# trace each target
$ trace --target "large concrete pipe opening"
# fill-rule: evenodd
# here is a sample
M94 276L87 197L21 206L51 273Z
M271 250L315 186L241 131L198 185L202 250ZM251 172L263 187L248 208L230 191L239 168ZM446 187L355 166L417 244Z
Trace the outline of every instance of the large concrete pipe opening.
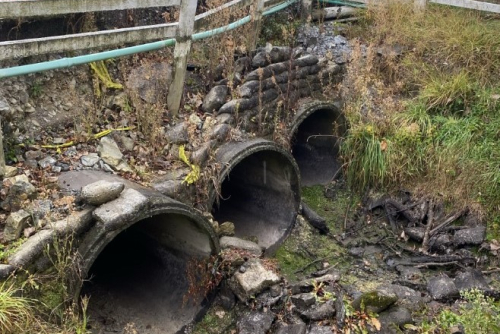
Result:
M300 108L294 121L291 140L292 153L300 170L302 185L308 186L327 183L340 174L341 166L339 159L339 153L340 141L345 134L347 129L346 121L340 110L334 104L322 102L312 102Z
M266 252L270 254L275 251L280 242L287 236L293 226L300 202L300 183L297 166L290 155L272 142L260 139L238 143L229 143L221 147L217 153L217 159L224 167L222 174L219 196L218 200L213 199L212 213L219 223L229 221L234 223L236 236L246 238L255 237L260 245L266 248Z
M87 312L91 319L92 333L125 332L123 328L128 328L129 332L164 334L177 333L200 316L208 302L201 290L197 267L219 251L218 241L208 221L191 208L151 190L127 183L127 186L118 199L102 205L93 212L97 224L83 238L79 251L83 258L83 270L87 279L80 292L80 296L88 296L90 300ZM106 217L113 217L109 221ZM91 183L87 178L86 183Z

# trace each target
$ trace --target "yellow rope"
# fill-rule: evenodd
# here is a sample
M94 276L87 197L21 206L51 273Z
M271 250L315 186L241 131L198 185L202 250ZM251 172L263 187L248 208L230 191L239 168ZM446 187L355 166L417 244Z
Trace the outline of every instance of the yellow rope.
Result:
M107 135L115 131L128 131L134 129L133 125L130 127L125 127L113 129L108 129L100 132L96 134L92 135L88 141L98 139ZM73 141L69 141L69 142L61 144L55 145L33 145L33 147L37 147L49 149L56 149L58 154L62 153L61 152L61 148L65 148L73 146L76 144L78 144ZM20 147L24 147L27 145L23 144L19 144Z

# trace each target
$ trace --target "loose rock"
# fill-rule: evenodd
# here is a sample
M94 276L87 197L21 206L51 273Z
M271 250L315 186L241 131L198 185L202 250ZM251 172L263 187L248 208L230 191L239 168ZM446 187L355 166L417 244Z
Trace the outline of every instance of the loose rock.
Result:
M218 86L214 86L205 97L202 106L202 110L205 112L211 112L219 110L220 108L225 102L228 92L228 87L224 85L220 85Z
M241 239L235 237L223 236L220 240L220 245L222 249L234 248L239 249L243 249L249 251L254 254L258 256L262 255L262 249L260 246L253 242Z
M231 288L235 294L241 301L245 301L280 281L280 278L275 273L264 268L259 259L249 259L244 266L246 270L244 273L238 272L234 274L229 283Z
M237 326L239 334L266 334L270 328L276 317L273 313L265 313L252 311L246 314L238 321Z
M447 300L459 297L459 291L455 285L452 279L447 276L448 275L443 274L442 276L436 277L431 278L428 283L427 288L431 296L435 300Z
M486 227L482 226L472 228L459 230L455 232L454 237L454 243L456 246L475 245L480 245L484 241L486 234Z
M283 324L279 326L276 332L276 334L306 334L306 324L304 323L301 323L297 324L290 324L292 325Z
M352 306L357 310L361 310L362 306L366 311L375 313L379 313L395 303L398 299L396 294L392 291L386 287L380 286L376 290L368 292L363 293L353 301Z
M330 318L335 315L335 309L333 300L329 300L322 304L317 305L304 311L298 310L300 316L306 320L315 321Z
M120 150L116 142L110 137L107 136L102 138L101 139L97 149L102 159L108 164L112 167L117 167L120 163L122 161L123 155Z
M4 241L12 241L17 239L20 237L23 230L27 225L31 218L31 215L27 212L23 210L19 210L10 214L5 223L4 234Z
M231 222L225 222L219 225L219 235L222 236L234 236L235 232L235 228L233 223Z
M99 162L100 158L97 153L91 153L87 155L83 155L80 159L81 164L86 167L91 167L95 165L95 164Z
M485 291L490 290L490 286L489 286L481 272L477 270L473 269L469 269L464 272L459 273L454 280L455 285L459 291L474 289L479 289Z
M105 180L101 180L85 186L82 189L81 196L83 200L89 204L97 206L108 202L117 198L124 189L124 184L120 182L110 182Z

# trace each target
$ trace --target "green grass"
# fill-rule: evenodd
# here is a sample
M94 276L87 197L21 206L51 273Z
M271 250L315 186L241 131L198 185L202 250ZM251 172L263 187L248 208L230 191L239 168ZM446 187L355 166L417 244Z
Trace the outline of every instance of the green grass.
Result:
M346 175L350 186L361 193L369 188L390 191L402 188L438 196L457 207L467 206L484 214L489 222L499 222L500 189L500 87L497 77L500 69L500 22L476 11L458 10L454 8L430 5L423 16L414 15L411 5L394 3L367 9L362 24L351 30L351 37L358 37L368 48L364 53L355 45L344 85L345 112L351 127L341 148L342 156L346 164ZM405 51L399 56L378 57L375 51L381 45L399 45ZM499 223L489 224L489 237L498 237Z
M409 328L414 330L418 333L425 334L429 333L441 334L450 333L450 329L454 326L463 326L464 332L469 333L481 334L500 333L500 303L495 301L491 298L484 296L481 291L472 289L461 293L463 301L455 312L449 309L442 310L431 322L424 322L419 326L408 325Z
M292 233L280 247L275 255L282 273L288 280L294 281L308 273L318 270L323 262L329 262L331 265L342 266L346 264L341 260L345 250L341 247L329 236L321 235L306 223L304 226L296 226ZM338 234L342 232L342 228L347 208L357 201L357 198L351 199L349 192L345 189L339 190L336 194L335 199L329 199L324 196L323 191L323 186L316 186L312 187L304 187L302 190L303 201L324 218L332 234ZM318 261L311 265L310 264L319 259L323 261ZM348 214L352 214L354 210L350 210Z
M19 291L11 285L9 285L5 281L0 287L0 333L26 333L26 331L34 320L33 310L34 303L29 299L19 296Z

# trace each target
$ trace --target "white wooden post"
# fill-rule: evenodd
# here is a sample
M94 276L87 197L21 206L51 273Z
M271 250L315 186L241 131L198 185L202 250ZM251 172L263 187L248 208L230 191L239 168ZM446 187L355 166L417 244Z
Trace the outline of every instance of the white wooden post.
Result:
M0 177L3 177L5 174L5 159L3 145L3 136L1 120L1 115L0 118Z
M176 43L174 51L174 62L173 79L168 92L167 101L167 106L169 110L173 115L177 115L179 110L182 97L186 72L187 60L190 51L192 40L192 35L194 30L194 26L197 4L197 0L182 0L180 7L179 24L176 36Z
M255 50L257 45L258 40L261 28L262 18L265 0L254 0L254 4L255 8L253 15L253 34L252 39L250 42L250 50Z
M301 4L302 16L306 21L310 21L311 20L312 6L312 0L301 0Z

